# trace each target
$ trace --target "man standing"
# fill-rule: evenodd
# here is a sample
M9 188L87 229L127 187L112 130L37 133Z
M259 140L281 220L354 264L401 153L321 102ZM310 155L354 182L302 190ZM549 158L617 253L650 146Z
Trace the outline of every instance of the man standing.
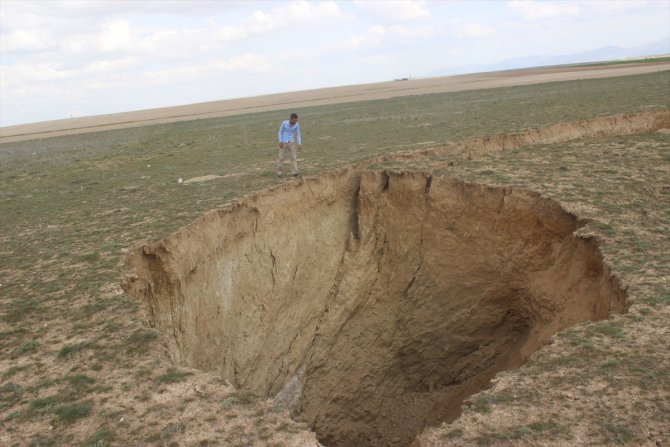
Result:
M284 172L283 165L287 152L289 152L291 158L292 176L298 176L297 154L301 149L301 136L300 127L298 123L298 116L296 113L292 113L289 120L284 120L281 124L278 132L279 154L277 166L277 174L280 178Z

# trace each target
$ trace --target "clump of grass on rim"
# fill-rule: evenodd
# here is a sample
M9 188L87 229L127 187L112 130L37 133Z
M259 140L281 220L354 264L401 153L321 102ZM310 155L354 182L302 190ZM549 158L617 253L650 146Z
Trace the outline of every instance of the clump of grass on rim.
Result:
M221 401L222 406L226 408L230 408L234 405L248 405L254 402L257 398L253 393L245 391L235 392L228 395Z
M83 341L78 343L65 345L64 347L59 350L58 355L59 358L66 358L70 356L75 353L79 352L85 349L89 349L95 347L95 342L88 340L90 341Z
M154 329L143 329L135 332L128 337L125 342L126 351L130 354L142 354L148 352L151 342L158 338L159 332Z
M70 424L74 422L79 419L89 416L91 414L93 406L91 402L79 402L81 403L66 404L60 405L54 410L57 415L61 421L65 423Z
M175 383L181 381L185 378L194 374L190 372L182 372L172 368L167 370L167 372L161 375L156 378L156 382L166 384Z

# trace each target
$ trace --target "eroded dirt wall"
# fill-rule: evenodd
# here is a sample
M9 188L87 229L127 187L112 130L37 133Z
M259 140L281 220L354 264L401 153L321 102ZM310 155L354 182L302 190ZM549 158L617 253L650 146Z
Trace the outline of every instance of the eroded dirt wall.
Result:
M349 169L305 181L298 186L288 184L208 213L197 221L156 244L142 247L131 256L130 263L136 274L131 281L133 293L148 304L151 324L169 336L172 357L177 364L218 372L236 386L265 395L279 391L288 375L293 374L304 358L313 338L316 324L325 306L350 235L353 202L358 181Z
M355 445L407 445L424 427L457 416L462 398L484 387L497 370L515 367L557 330L585 320L606 318L610 312L625 309L625 292L603 263L595 241L573 236L579 221L553 201L532 192L483 186L421 173L362 172L350 169L283 185L213 212L158 243L139 248L128 259L134 275L126 284L127 291L148 303L151 323L168 336L176 363L218 372L238 387L277 398L314 429L328 447Z
M556 144L583 138L603 138L621 135L628 135L648 133L670 128L670 108L630 115L619 115L600 117L572 122L563 122L538 128L531 128L509 133L503 133L461 141L449 146L435 147L424 149L413 150L403 153L384 156L365 162L367 164L388 160L416 159L424 155L431 155L445 153L460 153L466 159L484 153L518 149L525 146L541 144Z
M557 203L532 192L473 185L450 179L418 174L363 173L361 182L359 208L360 241L348 253L337 292L320 326L306 370L300 412L312 424L326 446L407 445L422 428L457 416L461 397L480 389L496 371L517 366L557 330L585 320L606 318L610 311L624 310L625 294L603 264L595 242L572 236L578 225L576 217L564 211Z

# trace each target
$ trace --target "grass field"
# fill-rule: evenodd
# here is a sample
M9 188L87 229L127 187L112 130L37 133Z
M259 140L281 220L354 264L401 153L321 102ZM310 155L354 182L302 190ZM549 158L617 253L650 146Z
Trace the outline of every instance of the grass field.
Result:
M119 286L126 249L143 241L157 239L230 200L278 184L274 171L277 126L290 110L260 113L0 145L0 424L0 445L290 445L303 428L264 400L240 394L205 373L174 369L161 346L161 335L145 326L141 307L123 295ZM419 169L472 181L531 189L556 199L590 222L583 230L603 238L605 259L630 288L631 312L603 323L582 325L562 333L521 370L504 374L494 389L473 398L460 421L434 436L439 442L485 444L548 441L557 443L654 445L655 439L670 443L670 349L667 344L670 303L670 134L657 133L592 141L581 141L489 154L467 161L445 155L381 164L372 168ZM601 116L666 109L670 106L670 71L647 75L421 96L299 109L303 131L302 175L313 175L378 155L444 145L469 138ZM176 181L211 174L222 178L181 186Z

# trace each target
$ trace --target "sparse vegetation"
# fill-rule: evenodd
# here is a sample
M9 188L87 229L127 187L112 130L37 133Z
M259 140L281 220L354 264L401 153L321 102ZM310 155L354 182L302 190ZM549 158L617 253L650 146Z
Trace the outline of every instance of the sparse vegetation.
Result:
M140 329L132 334L127 338L125 343L126 349L129 354L142 354L147 352L149 348L149 344L159 336L158 331L151 329L146 330Z
M157 377L156 382L166 384L178 382L191 375L191 372L181 372L174 369L169 369L167 372Z
M463 430L461 429L454 429L443 435L441 440L446 442L452 440L461 438L463 435Z
M84 447L107 447L115 438L114 431L107 427L103 427L92 436L84 442Z
M466 411L470 411L482 413L488 413L491 411L490 406L502 403L510 402L516 400L514 397L506 394L500 394L496 395L492 394L483 394L476 397L468 404L466 402L465 409Z
M621 422L614 422L609 419L604 419L601 423L602 434L605 441L611 444L625 445L633 441L637 441L638 440L633 429Z
M235 405L248 405L254 402L257 398L252 394L248 392L235 392L227 396L222 400L221 405L225 408L231 408Z
M89 402L82 402L84 403L64 404L59 406L55 408L55 413L59 416L60 420L66 423L72 423L77 420L81 418L89 416L92 410L92 404Z
M8 303L8 309L4 316L4 320L8 323L16 323L20 322L39 309L38 302L35 298L27 298L25 299L20 299L12 301Z
M92 341L83 341L78 343L65 345L64 347L59 350L58 355L59 358L67 358L73 354L89 348L93 347L94 345Z
M21 344L14 352L15 355L21 355L29 352L36 351L38 346L38 342L35 340L31 340L31 341Z
M157 239L231 199L280 184L274 173L276 122L285 110L0 145L0 359L0 420L12 442L35 446L132 444L148 442L211 445L283 444L265 436L289 436L291 425L283 420L252 435L243 423L253 422L264 400L211 380L208 390L194 384L202 375L179 372L163 352L164 335L144 326L141 308L119 290L125 249L143 241ZM628 287L633 312L645 320L619 318L570 329L552 339L553 344L532 357L529 363L495 388L471 398L471 411L435 435L439 442L463 445L543 441L546 445L563 445L579 430L585 443L596 445L636 445L647 439L668 443L668 434L658 433L670 417L670 349L663 339L670 316L670 248L667 237L670 226L670 134L657 133L522 148L464 159L460 153L441 153L403 162L377 162L374 169L418 169L472 181L534 190L556 199L587 221L579 234L600 238L605 260ZM352 162L411 149L442 146L473 137L595 117L668 108L669 71L648 75L411 97L301 109L305 148L301 169L304 175L319 174ZM172 411L198 392L198 405L219 416L206 433L197 433L188 417L174 422ZM162 383L184 383L185 396L156 398ZM222 176L209 182L180 185L175 180L210 174ZM124 384L131 383L132 395L124 402ZM518 420L508 419L511 409L521 409ZM33 430L53 424L48 436ZM487 429L480 420L496 421ZM217 423L226 429L217 434Z
M69 384L72 390L77 393L85 393L89 391L91 385L95 383L95 379L92 378L84 374L76 374L78 375L66 376L65 379Z

